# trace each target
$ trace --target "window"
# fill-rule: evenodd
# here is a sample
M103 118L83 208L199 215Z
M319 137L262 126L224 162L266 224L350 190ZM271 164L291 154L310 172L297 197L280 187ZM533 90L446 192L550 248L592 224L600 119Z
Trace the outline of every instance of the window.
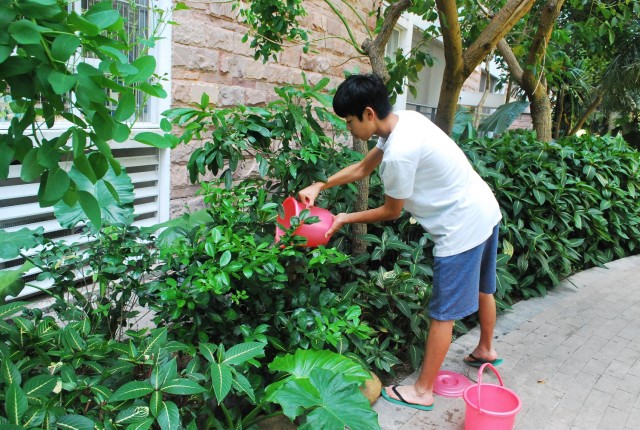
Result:
M399 29L394 29L385 48L385 56L395 59L395 54L399 47L400 33Z
M169 215L169 150L161 150L130 140L123 143L110 143L113 153L127 171L134 186L135 225L141 226L150 225L167 220ZM45 237L73 242L79 237L79 229L62 229L55 217L52 207L40 208L37 197L39 182L24 183L20 178L21 164L10 165L8 178L0 181L0 230L15 231L25 227L33 229L41 226L45 229ZM115 0L113 4L126 19L126 28L131 38L146 37L145 33L154 23L149 0ZM131 136L143 131L159 131L159 113L169 107L169 100L150 99L145 105L143 94L139 93L136 97L139 120L133 128ZM157 58L157 74L168 76L170 71L170 35L165 33L163 39L157 42L155 52L149 52ZM11 100L9 95L0 94L0 134L5 133L13 114L10 107ZM62 120L51 129L43 132L44 138L54 138L67 128ZM7 261L0 259L0 271L18 267L24 262L20 257ZM72 7L87 9L99 0L81 0L72 4ZM22 296L37 293L37 289L27 287L23 292ZM170 5L169 0L164 0L156 6L167 10ZM35 273L27 273L25 280L31 282L35 277ZM140 53L134 51L130 60L134 59ZM70 167L63 163L60 167ZM47 284L40 284L41 288Z
M503 93L504 91L503 89L499 90L495 89L499 81L497 77L496 77L492 75L490 77L489 88L489 92L492 93ZM480 81L479 91L484 93L486 86L486 70L482 70Z

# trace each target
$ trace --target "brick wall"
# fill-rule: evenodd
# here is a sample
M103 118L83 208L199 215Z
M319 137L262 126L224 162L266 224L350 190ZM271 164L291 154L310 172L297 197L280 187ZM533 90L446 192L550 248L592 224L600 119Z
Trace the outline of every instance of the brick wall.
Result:
M259 105L275 99L274 86L302 83L302 70L313 85L326 75L332 79L331 86L337 86L343 79L345 70L370 71L368 59L358 56L353 47L344 41L327 37L333 35L348 36L343 24L329 9L324 1L304 1L308 16L301 20L304 27L313 29L312 40L324 39L314 46L317 53L303 53L301 46L290 46L277 56L277 61L271 60L264 65L261 60L253 60L253 50L241 40L247 29L236 20L236 14L228 3L186 2L190 10L176 12L173 19L179 24L173 27L172 54L172 107L184 106L194 102L199 102L202 94L207 93L212 104L218 107L238 105ZM185 206L195 210L201 206L200 199L194 197L199 186L190 184L186 167L190 154L200 142L194 142L187 146L181 146L172 151L171 182L171 216L174 217L185 211ZM365 41L366 33L356 30L362 28L355 15L341 4L343 10L359 43ZM357 0L350 2L358 10L370 10L376 1ZM238 177L254 172L252 160L248 160ZM367 18L368 24L374 25L372 18Z

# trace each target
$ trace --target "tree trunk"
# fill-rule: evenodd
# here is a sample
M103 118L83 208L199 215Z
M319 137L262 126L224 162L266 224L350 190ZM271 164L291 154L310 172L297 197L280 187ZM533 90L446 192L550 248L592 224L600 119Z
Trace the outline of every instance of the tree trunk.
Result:
M538 140L548 142L552 140L552 129L551 106L544 71L544 60L547 46L556 20L560 13L564 0L549 0L540 13L540 21L523 69L507 43L504 39L498 42L498 48L506 61L514 79L524 90L532 106L530 106L534 130L536 131Z
M469 48L463 51L462 46L461 31L458 19L456 0L436 0L442 32L445 58L445 71L439 99L435 123L447 134L451 133L460 93L464 82L475 69L522 17L527 14L536 0L509 0L495 15L480 35Z
M367 234L367 224L361 223L356 223L352 225L352 248L351 253L354 255L359 255L366 252L367 244L362 238L363 235ZM354 207L354 211L358 212L368 210L369 184L369 178L366 177L356 182L357 192L357 197ZM353 149L364 154L368 151L367 142L359 139L354 138Z
M564 114L564 90L561 88L557 96L556 107L555 123L554 127L553 136L554 139L558 139L560 134L560 129L562 121Z
M411 0L399 0L388 7L385 15L385 19L380 31L374 40L367 39L361 44L362 49L370 59L372 71L383 79L386 84L390 78L384 58L385 49L397 22L404 11L408 9L411 4ZM361 237L367 233L367 224L356 223L352 227L352 255L358 255L366 252L367 243ZM357 211L363 211L368 209L369 190L369 179L368 177L356 182L358 192L354 210ZM358 139L354 139L353 149L364 155L368 152L367 142Z
M529 96L530 103L530 108L533 124L533 129L536 131L537 139L543 142L551 142L552 138L551 104L550 99L545 91L536 91L535 95ZM543 87L546 90L546 86Z
M588 118L597 108L603 100L603 94L602 90L599 90L593 100L579 120L570 131L567 136L572 136L580 130Z

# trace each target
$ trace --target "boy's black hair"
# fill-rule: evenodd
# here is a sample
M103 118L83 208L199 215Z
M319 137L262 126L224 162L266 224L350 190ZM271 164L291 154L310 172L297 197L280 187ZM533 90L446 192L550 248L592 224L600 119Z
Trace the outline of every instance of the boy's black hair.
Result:
M373 73L368 74L362 74L352 75L346 78L339 86L333 100L333 108L335 113L339 116L343 118L349 115L356 116L359 120L363 120L363 114L366 107L371 107L376 113L379 119L384 119L391 113L392 108L386 86L381 78Z

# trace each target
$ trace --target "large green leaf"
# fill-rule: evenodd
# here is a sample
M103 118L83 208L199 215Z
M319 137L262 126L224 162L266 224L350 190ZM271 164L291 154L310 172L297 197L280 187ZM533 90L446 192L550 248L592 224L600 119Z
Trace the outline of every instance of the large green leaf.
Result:
M312 410L306 417L306 421L299 429L342 429L347 428L363 430L372 429L380 429L376 413L371 408L369 402L360 391L357 384L347 381L342 374L319 368L311 371L309 379L293 380L288 382L275 393L274 400L281 405L285 414L292 420L299 416L305 410Z
M20 268L13 270L6 270L0 271L0 303L4 301L7 296L17 297L19 293L23 290L25 283L22 277L22 275L35 266L31 262L27 261Z
M89 217L95 225L95 214L85 212L87 207L91 208L94 206L88 206L86 200L82 200L83 196L88 197L84 192L94 197L101 219L113 224L129 224L133 217L133 208L132 204L134 199L133 186L129 176L123 171L118 177L110 166L103 179L97 180L95 184L73 166L68 174L75 183L79 191L79 201L71 207L63 201L58 202L54 207L54 212L58 220L63 227L70 228L81 222L86 221ZM111 184L115 190L120 201L115 199L106 183Z
M36 230L32 230L25 228L12 232L8 232L5 230L0 230L0 258L5 260L14 258L20 255L20 250L33 248L41 243L41 239L40 236L44 233L44 229L39 226Z
M213 222L213 218L209 213L207 209L203 209L190 214L185 214L179 217L164 222L147 227L141 227L141 233L152 233L157 231L163 229L161 233L157 236L156 242L159 247L167 246L174 242L178 237L184 237L195 227Z
M153 388L148 381L133 381L123 385L113 394L109 400L109 402L113 402L134 399L146 396L155 390Z
M45 207L52 206L63 198L64 195L70 187L71 182L68 175L64 169L61 169L56 165L41 176L41 182L38 193L38 199L41 206Z
M19 302L16 301L0 306L0 319L6 318L16 314L16 313L20 312L24 309L27 302Z
M178 408L174 402L168 401L167 402L163 402L157 417L157 421L160 426L161 430L177 430L180 425L180 417Z
M254 391L249 381L241 374L235 373L233 377L232 386L237 390L242 393L243 392L250 398L252 402L256 401Z
M86 417L78 415L64 415L58 419L56 424L59 430L93 430L95 427L95 423L90 419Z
M51 49L51 53L55 60L62 62L66 62L77 50L81 43L81 39L75 35L66 33L56 36L53 42Z
M156 59L152 56L148 55L146 56L142 56L136 59L132 64L137 70L136 74L125 77L125 82L128 84L141 82L145 82L151 77L155 70L156 66Z
M169 148L173 148L175 142L170 138L171 136L170 134L166 134L162 135L154 132L139 132L134 138L136 141L158 148L164 149Z
M151 337L147 338L145 345L145 347L141 350L141 354L150 355L157 352L159 348L167 342L167 330L166 326L161 328L151 330Z
M41 40L41 30L46 30L26 18L10 23L8 30L9 34L20 44L39 44Z
M48 81L51 85L53 89L56 94L64 94L72 89L75 85L77 81L75 75L63 73L55 70L53 70L48 77Z
M257 356L264 354L265 343L257 342L247 342L241 344L235 345L225 352L223 363L229 365L234 365L241 364Z
M26 381L23 388L28 399L29 398L35 398L39 396L46 396L50 394L56 386L57 382L57 378L53 376L49 375L38 375Z
M116 418L115 423L120 425L124 424L128 424L140 422L146 419L149 415L149 407L145 406L134 406L125 409L119 412Z
M182 378L178 378L167 382L162 386L161 391L165 393L179 395L185 395L196 394L201 393L207 390L201 386L194 381L187 379Z
M451 137L456 141L462 136L465 131L471 136L468 137L473 137L474 132L473 129L473 116L470 111L466 108L459 108L455 115L453 124L452 129Z
M371 378L370 373L359 364L349 358L333 352L324 350L320 351L298 349L294 355L291 354L276 358L269 366L270 371L282 371L290 375L286 380L301 378L308 378L312 370L319 368L328 370L335 373L340 373L347 381L359 384Z
M122 28L122 18L118 10L114 9L111 2L104 1L102 2L96 3L85 13L84 18L96 26L101 30L103 30L111 27L113 29L118 28Z
M154 366L150 376L149 380L151 384L155 390L159 390L168 380L172 380L176 378L178 374L177 371L177 365L175 357L171 360L163 364Z
M512 123L519 117L529 104L529 101L517 101L502 105L492 114L481 122L478 128L478 131L485 132L492 132L495 134L500 134L507 130Z
M22 415L26 412L28 405L27 398L24 392L16 382L10 384L6 392L5 403L5 409L7 416L11 423L16 424L20 424Z
M232 384L232 373L230 367L226 365L213 362L211 365L211 381L218 404L222 402L229 392L231 388Z

